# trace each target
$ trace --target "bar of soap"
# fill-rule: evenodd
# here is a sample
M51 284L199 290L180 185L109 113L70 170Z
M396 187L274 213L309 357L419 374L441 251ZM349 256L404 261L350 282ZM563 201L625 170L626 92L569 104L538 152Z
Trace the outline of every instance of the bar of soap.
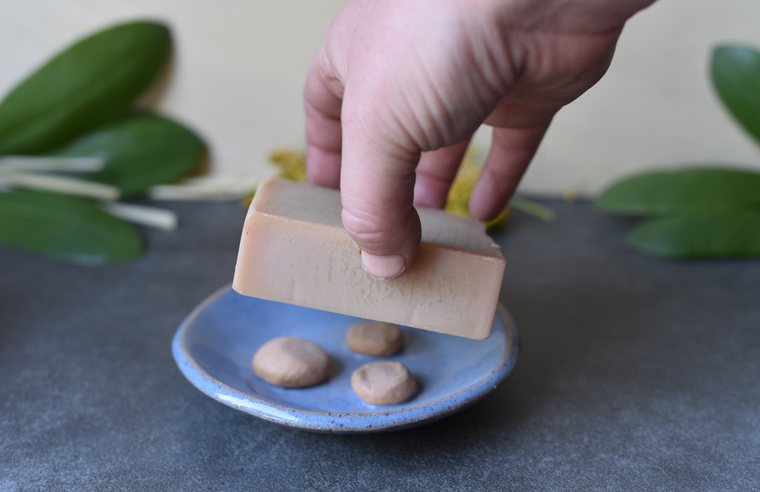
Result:
M362 269L359 249L342 226L340 192L314 185L273 178L259 185L245 221L232 287L240 294L475 339L486 339L490 333L506 262L499 248L485 232L484 226L474 219L457 216L435 209L417 208L422 226L422 241L417 258L403 276L393 280L376 280Z
M315 385L322 382L328 378L330 369L329 356L321 347L310 341L296 337L278 337L267 342L261 346L254 356L253 361L254 372L261 378L267 382L274 385L289 388L301 388Z
M417 393L418 386L414 378L403 364L393 361L377 361L365 364L354 371L351 378L351 386L358 397L367 403L374 405L389 405L401 403L407 400Z
M403 335L400 329L395 325L390 323L375 321L361 321L351 326L346 335L346 340L349 347L353 352L364 355L376 357L389 356L395 354L402 348L403 342Z

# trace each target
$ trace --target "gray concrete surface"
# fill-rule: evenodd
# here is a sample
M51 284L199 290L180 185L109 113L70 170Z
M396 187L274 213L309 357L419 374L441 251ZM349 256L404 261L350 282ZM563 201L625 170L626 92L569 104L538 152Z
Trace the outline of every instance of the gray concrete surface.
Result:
M548 226L516 213L506 229L495 235L509 260L501 298L515 317L522 336L522 356L513 375L480 403L454 416L417 429L378 435L319 435L281 427L231 409L203 395L184 379L171 358L170 343L178 324L197 303L231 279L244 210L231 204L169 204L181 215L182 227L177 233L147 232L148 254L136 262L97 268L71 267L0 246L0 491L390 490L760 490L760 260L665 262L645 258L623 248L626 224L597 213L587 204L550 203L558 212L558 221Z

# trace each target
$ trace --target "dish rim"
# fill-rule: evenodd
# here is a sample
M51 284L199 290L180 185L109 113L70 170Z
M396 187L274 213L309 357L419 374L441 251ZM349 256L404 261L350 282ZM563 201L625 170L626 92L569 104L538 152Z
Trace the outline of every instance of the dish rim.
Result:
M411 404L390 410L382 410L380 406L376 412L351 413L335 413L300 409L281 404L260 396L240 391L209 375L189 353L184 342L189 327L207 307L232 289L228 283L210 295L194 308L180 324L172 340L172 351L175 361L185 378L199 390L208 396L228 406L268 421L291 427L315 432L336 433L369 433L403 429L433 422L464 409L478 401L504 381L512 371L519 357L520 339L513 318L501 302L497 304L496 314L502 319L506 332L506 348L499 363L488 373L477 381L447 396L417 405ZM357 425L364 420L373 425Z

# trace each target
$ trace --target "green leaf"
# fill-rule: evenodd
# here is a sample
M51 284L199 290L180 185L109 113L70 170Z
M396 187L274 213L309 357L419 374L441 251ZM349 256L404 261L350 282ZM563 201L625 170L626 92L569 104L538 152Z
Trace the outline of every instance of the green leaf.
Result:
M129 111L136 97L150 85L165 64L170 50L171 40L169 31L165 26L150 22L136 22L115 26L78 42L55 57L15 88L0 105L0 154L25 154L42 152L63 144L78 135L121 117Z
M674 217L650 219L635 227L628 237L626 242L633 248L648 255L667 258L747 257L760 255L760 210L744 210L742 211L721 211L690 214Z
M87 179L119 187L123 196L131 196L141 194L150 186L174 181L186 175L195 166L207 150L203 141L190 130L175 122L155 115L141 114L118 122L81 137L60 149L51 152L52 155L81 157L86 156L101 157L106 160L106 167L101 171L87 175Z
M760 52L750 47L737 45L724 45L716 47L713 51L711 67L712 80L717 91L726 106L743 127L760 142Z
M141 256L143 249L140 237L131 225L102 211L91 201L49 193L20 190L0 193L0 241L11 246L68 262L80 264L95 265L132 259Z
M646 215L672 213L681 210L742 209L760 205L760 173L728 168L689 168L675 171L657 171L642 173L620 181L605 190L595 203L598 208L609 213L636 215Z

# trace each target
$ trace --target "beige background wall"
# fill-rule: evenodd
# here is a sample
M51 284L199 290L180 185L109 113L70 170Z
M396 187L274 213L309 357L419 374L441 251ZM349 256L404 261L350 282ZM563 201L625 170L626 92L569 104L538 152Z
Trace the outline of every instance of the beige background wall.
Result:
M114 22L141 17L164 19L172 26L176 45L175 71L159 109L197 128L212 145L214 173L239 175L264 172L267 151L276 146L302 146L303 124L300 93L307 67L342 0L214 1L188 0L27 0L0 2L0 95L6 91L60 48L83 35ZM619 176L638 169L687 163L733 163L760 169L760 148L733 123L714 98L707 76L709 50L714 43L724 41L748 42L760 48L760 3L756 0L662 0L629 22L608 75L595 88L559 113L521 187L526 192L555 194L571 188L590 195ZM480 131L476 140L483 151L487 147L488 131Z

